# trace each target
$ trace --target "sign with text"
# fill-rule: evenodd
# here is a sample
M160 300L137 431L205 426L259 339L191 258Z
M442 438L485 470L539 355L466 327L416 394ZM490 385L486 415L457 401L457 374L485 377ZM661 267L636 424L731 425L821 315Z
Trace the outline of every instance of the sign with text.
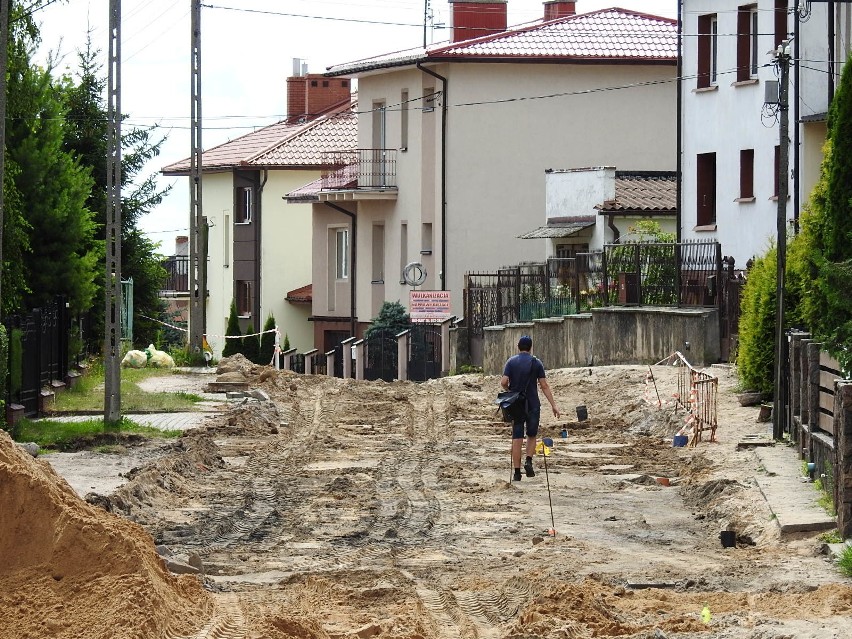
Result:
M409 308L410 318L413 323L440 323L451 317L450 306L450 291L433 291L411 290L409 298Z

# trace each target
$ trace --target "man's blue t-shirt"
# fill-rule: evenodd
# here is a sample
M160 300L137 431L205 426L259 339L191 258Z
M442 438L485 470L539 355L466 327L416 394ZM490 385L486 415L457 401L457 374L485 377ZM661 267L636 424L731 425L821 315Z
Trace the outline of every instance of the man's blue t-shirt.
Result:
M503 375L509 377L509 391L522 391L521 385L528 375L528 380L525 395L527 399L529 410L534 410L540 407L540 402L537 391L538 384L537 380L546 377L542 362L529 353L521 352L507 360L504 368Z

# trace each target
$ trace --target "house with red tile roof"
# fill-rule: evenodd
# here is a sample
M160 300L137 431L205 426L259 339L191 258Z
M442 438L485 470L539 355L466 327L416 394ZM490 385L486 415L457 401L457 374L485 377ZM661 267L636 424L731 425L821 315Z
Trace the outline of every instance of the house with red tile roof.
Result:
M250 325L259 332L269 315L273 314L282 333L289 337L291 345L304 352L313 348L313 329L310 323L312 292L312 213L310 205L290 206L282 199L288 192L319 177L331 150L338 152L356 147L357 123L349 79L306 75L288 78L288 114L286 119L204 151L202 158L202 208L208 224L207 259L207 337L216 357L220 357L231 300L236 302L242 332ZM190 163L188 158L162 168L164 175L189 176Z
M462 316L465 273L543 258L542 243L523 240L518 237L542 225L545 208L545 171L552 167L613 166L632 171L670 171L676 169L677 24L674 20L616 8L576 14L576 2L544 2L543 20L518 28L507 28L506 1L451 0L453 42L405 52L399 52L331 67L325 76L358 78L359 97L357 150L317 182L290 193L291 201L314 201L313 317L318 343L325 331L345 331L354 323L359 334L387 299L408 306L410 287L402 279L407 264L419 263L427 276L420 290L450 291L452 313ZM569 236L555 246L576 240Z

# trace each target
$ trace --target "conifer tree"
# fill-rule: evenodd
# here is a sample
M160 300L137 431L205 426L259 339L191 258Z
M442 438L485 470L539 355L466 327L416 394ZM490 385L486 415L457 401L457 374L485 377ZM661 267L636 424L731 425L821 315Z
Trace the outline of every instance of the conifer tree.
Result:
M236 303L232 300L225 334L226 338L222 353L222 357L229 357L242 351L242 339L235 339L241 335L237 314Z

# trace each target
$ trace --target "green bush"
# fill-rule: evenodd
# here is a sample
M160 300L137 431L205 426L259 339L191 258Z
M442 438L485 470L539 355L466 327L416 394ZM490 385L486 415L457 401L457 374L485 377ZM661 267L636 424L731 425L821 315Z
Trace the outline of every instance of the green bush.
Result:
M242 354L253 363L258 363L260 355L260 343L258 335L254 335L255 331L253 324L250 322L247 327L246 334L243 338L242 343Z
M232 300L225 334L226 336L225 343L222 354L223 357L229 357L241 351L241 339L232 339L241 335L237 315L236 302ZM233 338L228 339L229 336Z
M270 331L276 328L276 323L273 314L270 313L263 327L264 332L260 340L260 349L258 363L264 365L269 365L272 360L274 354L275 338L275 332L265 332Z
M852 546L847 545L843 550L838 561L838 565L841 573L848 577L852 577Z
M774 387L775 331L776 303L776 250L773 246L767 253L755 260L748 272L747 281L742 293L739 326L739 343L736 363L740 385L744 389L770 393Z
M10 358L9 382L11 395L15 396L21 391L22 385L22 370L23 354L22 341L23 333L21 329L15 328L11 330L11 337L9 342Z

